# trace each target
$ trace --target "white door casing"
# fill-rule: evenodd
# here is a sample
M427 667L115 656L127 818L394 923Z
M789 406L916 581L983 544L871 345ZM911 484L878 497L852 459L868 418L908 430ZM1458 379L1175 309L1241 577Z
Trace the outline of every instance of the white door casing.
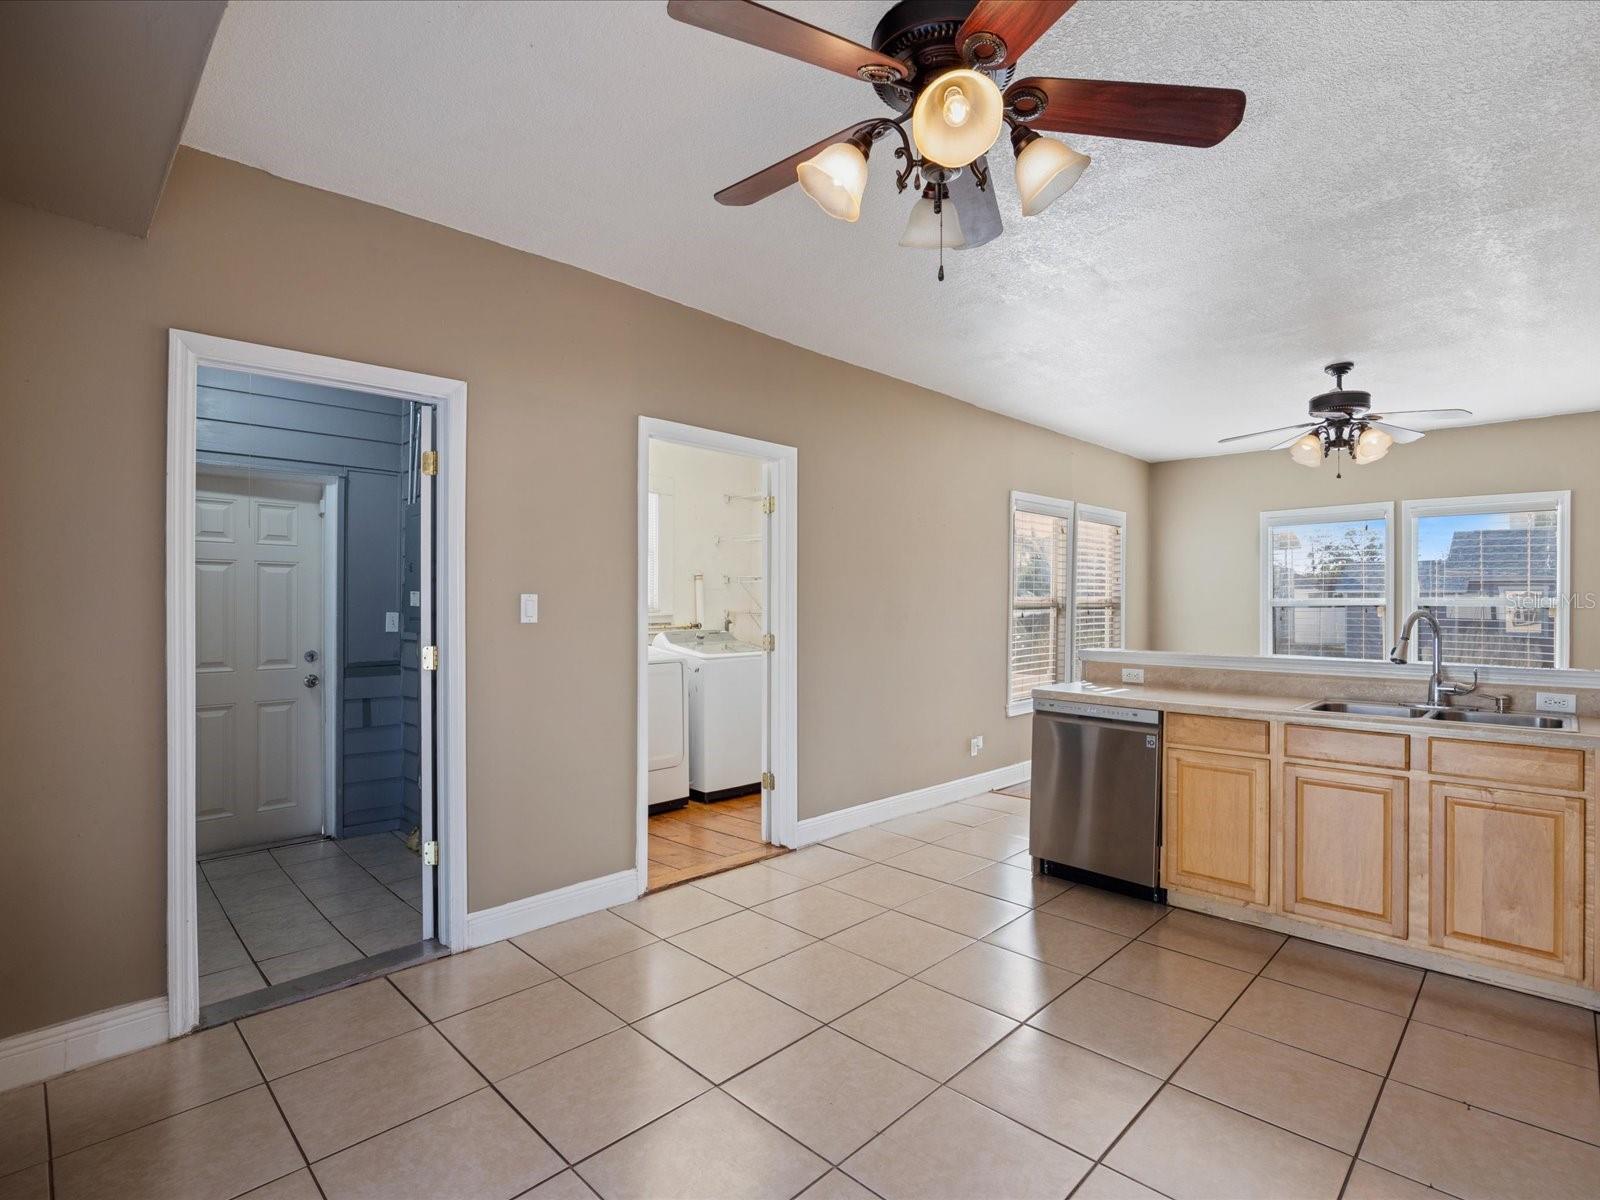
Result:
M325 649L322 486L256 474L250 477L199 477L195 502L196 776L197 851L207 854L322 833L324 813L324 703Z

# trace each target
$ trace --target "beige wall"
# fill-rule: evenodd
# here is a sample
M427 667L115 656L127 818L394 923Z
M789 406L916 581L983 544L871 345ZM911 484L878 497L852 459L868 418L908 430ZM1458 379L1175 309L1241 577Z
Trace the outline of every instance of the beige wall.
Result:
M1004 718L1008 490L1015 488L1109 505L1129 512L1129 645L1144 641L1148 465L797 348L584 272L196 153L182 152L147 241L0 204L0 394L12 419L0 444L0 610L8 618L0 723L8 860L0 885L7 948L0 958L0 1037L164 991L164 479L167 328L175 327L465 379L470 393L468 514L469 894L475 910L633 866L636 432L640 413L697 424L799 447L800 816L808 817L1026 758L1029 722ZM516 595L541 593L541 623L518 625ZM970 760L966 739L981 732L988 749Z
M1259 512L1271 510L1356 503L1571 489L1572 495L1572 591L1580 596L1600 592L1600 412L1438 431L1413 444L1396 446L1384 460L1366 467L1346 466L1339 480L1330 461L1316 471L1297 466L1284 451L1159 463L1151 467L1151 514L1152 528L1150 649L1180 652L1253 655L1259 653ZM1572 615L1572 667L1600 668L1600 608L1576 606Z

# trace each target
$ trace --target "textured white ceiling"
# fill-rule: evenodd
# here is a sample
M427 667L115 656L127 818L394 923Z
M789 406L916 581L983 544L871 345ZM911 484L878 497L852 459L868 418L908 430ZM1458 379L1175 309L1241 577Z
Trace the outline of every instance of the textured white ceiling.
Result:
M1023 73L1242 87L1250 99L1241 128L1209 151L1091 138L1071 139L1096 160L1077 188L1039 218L1020 218L1006 146L993 154L1006 235L977 251L947 256L948 281L935 283L933 255L896 246L913 197L895 195L888 152L878 153L859 224L830 221L795 188L747 209L715 205L713 191L859 118L885 111L868 86L670 21L661 2L579 3L234 3L229 6L184 138L187 144L299 181L370 201L584 268L856 364L1155 461L1217 452L1217 436L1298 421L1327 361L1349 356L1379 409L1463 405L1487 422L1600 407L1600 3L1504 3L1080 3L1022 60ZM886 4L832 1L775 5L865 43Z

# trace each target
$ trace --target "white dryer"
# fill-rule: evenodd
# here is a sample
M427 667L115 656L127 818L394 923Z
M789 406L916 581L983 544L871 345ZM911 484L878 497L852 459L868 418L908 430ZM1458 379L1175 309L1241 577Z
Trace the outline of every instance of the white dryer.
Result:
M651 648L648 653L647 717L648 721L648 807L652 814L680 807L687 803L690 789L687 673L683 658Z
M762 729L766 665L762 648L717 631L677 630L658 633L651 649L680 657L688 673L689 747L689 790L693 799L711 801L747 794L759 789L762 770Z

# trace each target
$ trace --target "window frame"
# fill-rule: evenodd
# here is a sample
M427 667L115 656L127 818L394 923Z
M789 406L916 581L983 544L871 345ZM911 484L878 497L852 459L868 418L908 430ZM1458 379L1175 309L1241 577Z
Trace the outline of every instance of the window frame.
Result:
M1079 535L1079 523L1084 520L1117 527L1120 531L1119 550L1118 606L1120 610L1118 624L1118 644L1113 647L1094 647L1098 649L1125 649L1127 613L1127 515L1124 511L1078 502L1072 517L1070 607L1072 614L1070 629L1069 660L1070 679L1074 681L1082 677L1082 665L1078 657L1078 647L1076 637L1078 601L1076 588L1079 549L1081 542Z
M1284 526L1339 522L1382 520L1383 525L1385 562L1383 596L1376 598L1383 608L1382 627L1384 644L1393 645L1396 626L1396 551L1397 547L1395 505L1392 500L1366 503L1264 511L1259 514L1258 637L1260 656L1276 659L1332 663L1386 661L1381 658L1335 658L1330 656L1285 654L1274 651L1272 614L1276 607L1302 608L1315 607L1362 607L1374 603L1372 598L1290 602L1275 602L1272 592L1272 531Z
M1571 605L1565 601L1571 593L1571 490L1406 500L1400 503L1400 520L1406 562L1400 597L1407 615L1422 606L1417 567L1417 522L1420 517L1465 516L1501 513L1555 511L1558 519L1555 643L1555 661L1550 668L1517 668L1533 670L1570 670L1571 628ZM1498 669L1494 664L1447 662L1447 666ZM1421 661L1423 638L1413 643L1412 653Z

